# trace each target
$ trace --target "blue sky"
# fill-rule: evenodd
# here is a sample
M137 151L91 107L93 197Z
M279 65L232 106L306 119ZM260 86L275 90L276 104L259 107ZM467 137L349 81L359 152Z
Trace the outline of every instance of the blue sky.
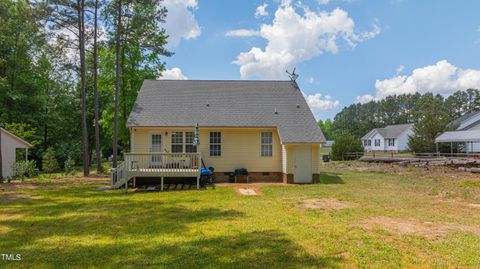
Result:
M317 118L333 118L343 107L356 102L364 102L394 94L428 91L447 95L456 90L463 90L469 87L480 87L480 1L470 0L457 1L399 0L372 1L362 0L318 0L292 1L270 0L266 1L226 0L165 0L169 13L166 28L171 37L170 49L175 52L174 56L166 59L167 70L163 75L167 78L210 79L288 79L285 69L295 66L300 76L297 81L306 95L307 100Z

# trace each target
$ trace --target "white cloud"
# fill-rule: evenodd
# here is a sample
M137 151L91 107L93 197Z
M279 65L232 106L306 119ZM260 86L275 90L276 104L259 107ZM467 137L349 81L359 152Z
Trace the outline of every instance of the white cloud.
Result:
M171 69L167 69L161 73L163 74L157 79L163 79L180 80L186 80L189 78L183 74L181 69L177 67L175 67Z
M405 66L401 65L396 69L396 74L397 76L401 74L405 69Z
M168 11L165 26L166 31L169 36L168 41L168 45L174 47L178 45L182 39L187 40L196 38L201 35L201 29L197 22L193 13L193 11L198 8L198 4L197 0L165 0L164 5Z
M259 36L260 34L260 32L255 30L247 29L237 29L235 30L231 30L225 33L225 36L234 37L242 37Z
M376 98L376 97L369 94L365 94L367 95L357 96L356 98L356 102L362 104L364 104L377 99Z
M305 5L292 6L289 1L284 0L277 10L272 23L262 25L258 35L267 40L267 44L265 48L252 47L249 51L240 53L234 63L240 66L241 78L256 77L267 79L285 78L285 69L290 70L299 63L306 61L325 52L337 53L340 46L345 45L349 47L354 47L360 42L374 37L380 33L380 27L375 24L371 32L356 33L355 24L346 11L338 8L330 12L318 12L310 11ZM296 9L302 9L301 15Z
M313 95L308 95L302 92L305 98L307 103L315 116L317 119L322 112L327 112L331 111L336 108L340 107L341 103L337 100L334 100L331 96L327 95L323 96L319 93L311 94Z
M266 9L268 6L268 4L264 3L264 4L257 7L255 13L255 17L258 18L265 16L268 16L269 14L267 10Z
M315 81L315 79L311 76L307 78L306 81L308 84L313 84Z
M318 3L322 5L326 5L331 1L329 0L318 0Z
M410 75L396 75L389 79L375 81L376 95L374 96L369 95L357 97L357 101L366 100L370 98L373 100L379 100L391 95L408 94L418 92L423 93L430 92L447 95L459 90L465 90L469 88L475 88L480 89L480 69L462 69L453 65L444 59L435 64L415 69Z

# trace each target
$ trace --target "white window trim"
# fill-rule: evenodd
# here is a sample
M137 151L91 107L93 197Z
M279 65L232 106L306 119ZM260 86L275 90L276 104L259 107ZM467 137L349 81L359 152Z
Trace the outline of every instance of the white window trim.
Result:
M173 141L173 133L182 133L182 152L174 152L177 153L186 153L187 142L186 137L187 139L187 133L195 133L192 131L172 131L171 133L170 146L170 150L173 154L172 147L174 144ZM197 153L198 151L198 147L196 152L187 152L190 153ZM175 144L175 145L179 145L180 144Z
M187 146L187 142L186 137L187 139L187 133L193 133L195 137L195 135L193 131L184 131L183 134L183 153L187 153L186 150ZM198 147L197 150L194 152L187 152L190 153L197 153L198 151Z
M263 157L273 157L273 132L269 131L263 131L261 132L260 133L260 156ZM264 133L270 133L271 137L271 143L269 144L263 144L262 139L262 134ZM271 147L271 155L263 155L262 149L263 148L261 147L265 145L270 145Z
M170 141L170 152L173 153L185 153L185 132L183 131L173 131L171 132ZM173 134L175 133L182 133L182 142L181 147L182 145L182 151L180 152L173 152L172 147L175 145L180 145L176 143L174 145L173 140Z
M222 146L223 142L222 133L221 131L210 131L208 134L209 148L208 146L209 157L215 158L219 158L222 157ZM220 133L220 143L216 143L212 144L211 141L211 133ZM210 146L213 145L220 145L220 154L218 155L211 155L211 150Z

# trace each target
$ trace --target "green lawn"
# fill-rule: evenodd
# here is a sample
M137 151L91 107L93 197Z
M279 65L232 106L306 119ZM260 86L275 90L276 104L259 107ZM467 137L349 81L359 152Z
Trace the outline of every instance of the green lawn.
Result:
M354 268L447 267L480 267L480 234L473 229L480 228L480 208L471 205L480 203L480 178L469 174L457 174L451 171L428 171L387 167L389 172L369 171L358 171L344 163L327 166L321 177L322 184L313 185L255 186L262 194L258 196L240 196L231 186L220 186L213 190L174 191L161 193L132 193L124 194L120 191L98 191L94 189L109 182L100 180L80 180L42 179L23 186L0 185L0 253L21 254L22 261L0 261L0 268L137 268L154 267L177 268L216 267L231 268L306 268L329 267ZM450 230L433 238L421 234L403 233L387 228L368 228L364 223L374 217L387 217L392 219L422 222L427 221L433 225L456 225L463 228ZM349 203L355 207L338 210L305 209L304 200L312 198L332 198ZM385 168L373 167L379 171Z

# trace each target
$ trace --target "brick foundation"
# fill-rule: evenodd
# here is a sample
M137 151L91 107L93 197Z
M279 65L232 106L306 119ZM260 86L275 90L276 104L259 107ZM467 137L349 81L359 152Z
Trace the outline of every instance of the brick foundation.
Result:
M253 183L254 182L283 182L283 173L279 172L249 172L249 182ZM218 182L228 182L229 180L229 174L231 173L218 172L214 173L215 177L215 181ZM247 181L244 177L239 177L239 181L241 180L242 183Z
M294 182L294 178L293 174L288 174L282 173L283 181L285 183L289 184L293 184Z

